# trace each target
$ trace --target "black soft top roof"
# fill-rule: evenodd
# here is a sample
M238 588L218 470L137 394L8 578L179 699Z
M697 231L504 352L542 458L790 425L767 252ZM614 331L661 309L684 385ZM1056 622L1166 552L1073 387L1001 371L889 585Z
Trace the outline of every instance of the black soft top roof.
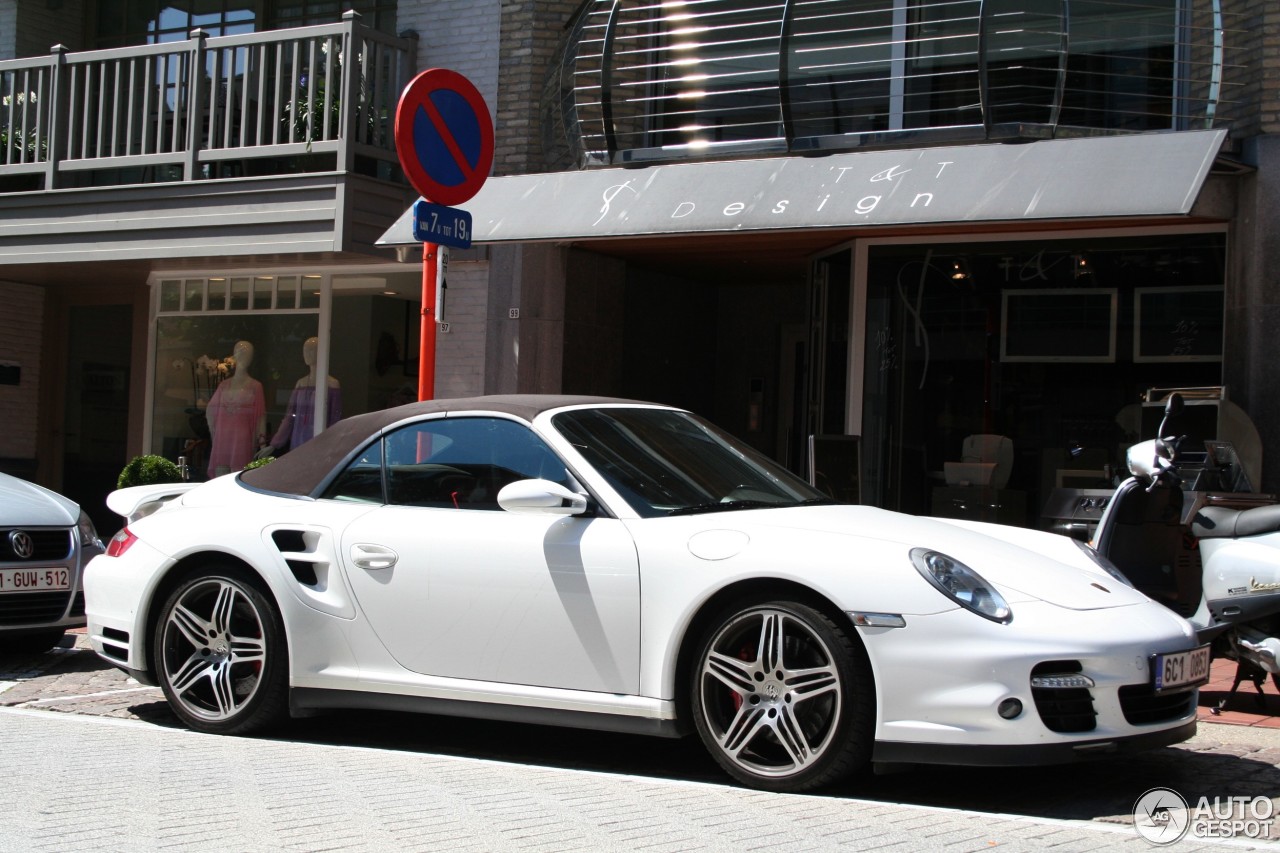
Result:
M524 395L499 395L423 401L354 416L339 421L302 446L278 458L268 465L242 472L239 476L240 481L253 489L304 496L314 496L333 470L375 435L395 424L424 415L487 412L507 414L529 422L542 412L563 407L581 405L652 405L635 401L606 397L528 394Z

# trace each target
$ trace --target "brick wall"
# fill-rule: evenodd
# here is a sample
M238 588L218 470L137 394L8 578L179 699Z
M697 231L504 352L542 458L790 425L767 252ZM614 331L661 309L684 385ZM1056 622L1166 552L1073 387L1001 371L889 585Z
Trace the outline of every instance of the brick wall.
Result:
M434 67L448 68L464 75L474 83L485 98L492 114L496 106L499 71L499 42L501 5L500 0L471 0L465 4L453 0L401 0L397 10L397 31L413 30L419 35L417 65L419 70Z
M1225 51L1222 92L1216 124L1230 127L1232 139L1239 140L1280 131L1280 5L1271 0L1226 0L1223 5L1224 47ZM1202 53L1193 57L1193 76L1208 74L1210 53ZM1209 27L1212 20L1203 4L1196 2L1197 16L1194 23L1199 27Z
M44 313L44 290L39 287L0 281L0 362L17 363L20 367L20 383L16 385L0 384L0 422L5 426L0 432L0 458L30 460L36 456L41 347Z
M502 59L501 78L502 84L497 103L497 138L494 173L500 175L545 171L541 127L541 100L547 73L565 34L565 27L581 0L504 0L502 7L501 55Z

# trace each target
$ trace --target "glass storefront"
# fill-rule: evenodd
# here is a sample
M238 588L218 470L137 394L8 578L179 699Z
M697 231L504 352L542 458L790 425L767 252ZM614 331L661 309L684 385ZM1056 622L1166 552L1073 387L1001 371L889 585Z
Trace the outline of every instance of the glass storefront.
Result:
M154 282L156 310L149 451L175 461L184 458L192 479L201 480L242 468L257 456L285 454L340 418L416 399L417 341L421 274L414 267L356 273L229 274L194 277L158 276Z
M1225 235L1216 233L974 244L882 245L870 247L866 272L865 331L855 369L860 372L862 502L922 514L969 516L1027 526L1040 526L1041 509L1054 487L1108 488L1124 470L1125 450L1151 430L1138 403L1149 388L1220 386L1222 374ZM974 485L987 490L981 501L974 501Z

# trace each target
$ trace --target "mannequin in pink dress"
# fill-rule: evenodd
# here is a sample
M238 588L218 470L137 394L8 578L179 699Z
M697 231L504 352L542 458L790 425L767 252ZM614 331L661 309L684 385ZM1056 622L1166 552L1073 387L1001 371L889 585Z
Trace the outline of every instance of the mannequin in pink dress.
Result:
M206 415L212 439L208 471L209 477L213 477L240 470L252 460L256 451L265 441L265 399L262 384L250 376L249 371L254 355L254 347L249 341L238 341L233 348L234 374L218 385L206 411Z

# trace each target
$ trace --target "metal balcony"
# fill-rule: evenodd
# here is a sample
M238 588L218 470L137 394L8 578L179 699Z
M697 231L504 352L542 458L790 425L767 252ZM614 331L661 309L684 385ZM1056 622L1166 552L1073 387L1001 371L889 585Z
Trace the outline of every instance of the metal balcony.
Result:
M726 0L691 3L655 3L650 0L588 0L571 23L543 94L543 131L549 166L572 168L696 159L827 153L844 150L1221 128L1230 122L1231 71L1227 36L1242 38L1245 19L1224 13L1222 0L950 0L794 0L766 3Z

